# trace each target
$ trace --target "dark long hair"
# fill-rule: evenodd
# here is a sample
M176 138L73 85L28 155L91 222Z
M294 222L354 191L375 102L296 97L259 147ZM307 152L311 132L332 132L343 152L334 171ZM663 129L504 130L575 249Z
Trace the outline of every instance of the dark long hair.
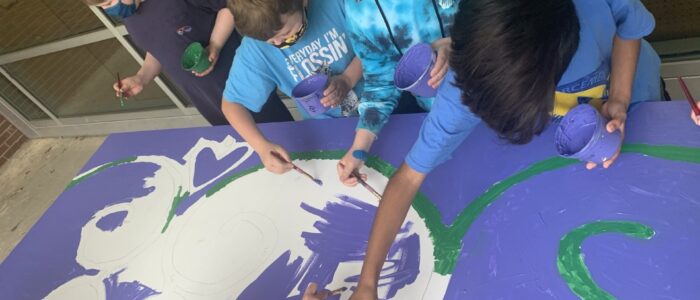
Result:
M549 120L553 105L555 87L577 49L579 40L579 22L572 0L462 0L452 29L453 49L450 64L455 73L455 83L462 91L462 102L466 105L502 138L517 144L527 143L544 129Z

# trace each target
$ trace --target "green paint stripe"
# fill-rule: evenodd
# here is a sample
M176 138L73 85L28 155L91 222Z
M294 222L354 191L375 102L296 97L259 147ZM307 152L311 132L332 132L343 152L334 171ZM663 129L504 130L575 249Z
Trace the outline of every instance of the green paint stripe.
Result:
M617 299L598 286L594 281L589 271L584 262L584 256L581 250L581 246L584 240L591 236L606 233L622 233L628 236L643 239L651 239L655 233L651 227L636 222L620 221L599 221L580 226L568 233L561 239L558 253L557 264L558 269L561 276L566 282L571 290L582 299L603 299L610 300Z
M658 158L669 160L686 162L700 164L700 148L693 148L676 146L664 145L630 144L625 144L622 148L621 153L637 153Z
M138 158L134 156L135 157L129 157L124 159L118 160L104 164L96 168L92 171L75 178L68 184L65 190L69 189L85 180L86 179L94 175L112 167L128 163L135 161Z
M168 228L171 221L174 217L176 213L176 210L180 203L185 199L189 197L190 193L186 191L183 195L182 193L182 186L179 186L178 189L176 196L173 199L169 213L165 224L161 232L162 233L164 233L167 229Z

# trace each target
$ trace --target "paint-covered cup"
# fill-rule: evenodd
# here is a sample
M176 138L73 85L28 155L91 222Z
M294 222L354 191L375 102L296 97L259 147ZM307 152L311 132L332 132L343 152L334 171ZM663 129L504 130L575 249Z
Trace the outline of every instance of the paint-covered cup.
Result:
M329 82L329 76L322 74L316 74L306 78L296 85L292 92L292 96L303 108L307 112L309 116L314 116L328 111L331 107L326 107L322 105L320 100L325 96L323 94Z
M561 121L555 133L555 145L560 155L564 157L573 158L588 162L601 163L610 159L617 151L621 145L622 141L620 131L608 132L606 128L607 121L593 106L586 104L581 104L569 111Z
M209 55L202 45L198 42L194 42L189 45L184 52L181 59L181 64L182 68L188 71L194 71L197 73L201 73L208 69L211 63L209 60Z
M408 91L418 96L427 97L434 97L438 91L427 84L430 79L430 73L435 63L436 55L430 44L424 43L420 43L411 47L403 56L397 65L394 75L394 81L395 85L398 89Z

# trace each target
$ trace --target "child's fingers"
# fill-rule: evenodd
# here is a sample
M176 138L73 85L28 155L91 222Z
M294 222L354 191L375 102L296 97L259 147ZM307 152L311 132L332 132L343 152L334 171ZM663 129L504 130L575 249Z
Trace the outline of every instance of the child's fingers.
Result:
M317 287L316 283L312 282L307 286L306 292L305 290L304 295L304 297L312 296L316 294Z
M448 71L449 67L447 64L444 64L438 72L433 76L431 78L428 83L431 87L436 88L438 87Z
M588 162L586 165L586 169L590 170L594 169L597 165L597 164L592 162Z
M328 97L327 96L335 94L335 93L337 89L337 83L336 85L335 81L331 81L331 82L328 87L324 90L324 96Z
M694 113L691 109L691 120L693 120L696 125L700 126L700 116L694 114Z
M611 133L617 130L622 130L624 123L624 121L618 119L614 119L610 121L609 121L606 126L607 131Z
M603 167L606 169L610 167L610 165L612 165L619 155L619 149L618 151L611 159L607 160L603 163Z
M433 78L438 74L443 67L447 65L445 55L442 55L442 52L440 51L437 57L436 61L430 74Z

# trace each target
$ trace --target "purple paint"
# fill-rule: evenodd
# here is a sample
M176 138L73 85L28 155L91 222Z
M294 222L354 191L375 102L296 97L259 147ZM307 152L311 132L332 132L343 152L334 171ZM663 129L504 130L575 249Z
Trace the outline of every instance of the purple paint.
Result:
M102 281L105 287L106 295L106 300L122 300L126 299L133 300L143 300L149 297L160 293L144 285L137 281L127 282L118 282L118 275L125 270L120 271L112 274L107 278Z
M607 121L594 107L587 104L581 104L570 110L567 114L561 121L555 133L556 147L560 155L585 161L601 163L613 157L619 148L622 142L619 130L609 134L606 128Z
M228 168L245 155L247 149L242 147L242 148L237 149L219 160L217 160L212 150L208 148L200 152L197 156L197 163L195 166L195 172L193 181L196 187L208 181L217 176Z
M431 77L430 74L435 62L436 56L430 44L420 43L411 47L403 56L397 65L394 75L394 83L398 89L408 91L418 96L427 97L434 97L438 91L427 84Z
M22 241L0 266L0 298L23 300L21 299L41 299L64 283L82 275L95 275L95 270L86 270L75 261L76 252L83 226L98 211L105 207L118 203L129 202L133 199L143 197L152 192L153 188L144 188L144 179L152 176L159 166L145 163L135 163L116 167L102 172L63 192L60 196L28 233Z
M300 82L292 91L292 96L304 109L311 117L325 112L331 107L326 107L321 104L320 100L324 97L323 93L329 82L329 76L322 74L317 74L310 76Z
M118 211L105 216L96 222L97 227L104 231L113 231L117 228L121 226L128 213L127 211Z
M340 264L350 262L361 262L364 258L372 222L376 211L376 206L345 196L339 196L340 203L329 202L323 209L314 208L305 203L301 203L301 208L321 219L313 224L318 232L302 232L301 236L305 239L305 244L313 253L310 257L303 259L299 256L289 265L290 254L288 250L268 267L241 295L238 299L282 299L293 291L294 287L298 284L297 296L302 294L310 282L316 282L321 289L331 282ZM393 297L401 288L415 281L419 272L420 248L418 235L414 233L404 238L399 238L391 247L388 261L391 265L382 271L382 286L388 286L388 298ZM411 230L410 221L399 231L405 235ZM346 278L348 283L356 283L359 274Z
M586 171L581 165L539 176L512 188L484 212L463 239L465 246L444 299L576 299L556 272L556 249L561 236L578 225L600 219L625 219L650 224L658 233L652 240L640 241L617 235L601 235L588 240L583 246L587 265L600 285L620 299L672 298L693 300L700 292L700 262L693 259L700 248L698 198L694 188L700 173L697 166L634 155L622 155L609 170ZM143 179L152 175L158 166L147 164L131 164L117 167L103 172L62 193L21 242L0 266L0 295L9 299L40 299L62 284L78 276L96 273L82 268L74 262L81 228L97 211L107 206L147 195ZM452 160L431 172L421 189L439 210L445 223L450 223L463 208L492 185L528 165L557 154L553 146L555 126L551 126L526 146L505 145L487 128L480 125L454 153ZM136 155L164 155L183 163L182 157L201 138L220 141L228 134L240 139L230 126L136 132L110 135L82 171L104 163ZM700 133L695 125L687 121L687 104L678 101L643 104L629 112L624 142L700 147ZM263 132L291 152L344 149L346 141L351 140L357 120L352 118L260 125ZM373 153L398 167L415 140L424 114L394 116L384 129L387 133L373 145ZM199 191L178 207L178 214L182 213L204 193ZM255 155L231 172L238 172L261 163ZM200 167L216 167L212 160Z
M287 295L291 292L298 283L300 279L300 272L302 261L302 257L298 257L288 264L291 255L291 251L286 251L267 267L264 272L239 295L237 299L242 300L275 299L287 299Z

